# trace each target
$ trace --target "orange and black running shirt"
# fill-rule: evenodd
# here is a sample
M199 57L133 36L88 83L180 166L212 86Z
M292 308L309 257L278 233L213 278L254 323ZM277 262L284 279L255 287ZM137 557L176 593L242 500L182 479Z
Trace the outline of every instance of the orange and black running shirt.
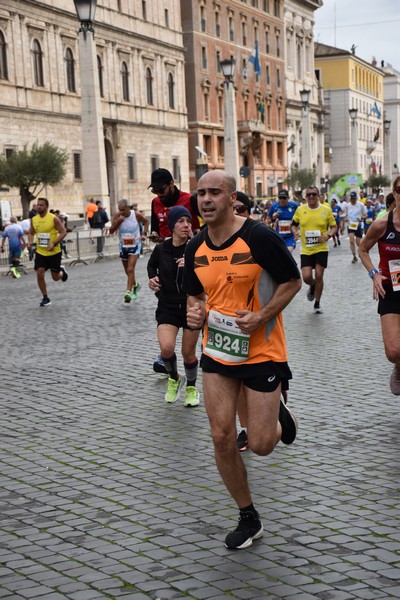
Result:
M206 227L188 243L185 254L184 287L187 294L197 296L205 292L207 296L206 307L206 319L203 340L203 354L220 363L231 366L243 364L255 364L268 361L279 362L287 362L286 343L281 313L250 335L242 333L235 324L236 310L257 311L269 302L278 284L286 283L290 280L300 278L300 273L294 260L283 241L271 228L247 218L241 229L219 247L213 246Z

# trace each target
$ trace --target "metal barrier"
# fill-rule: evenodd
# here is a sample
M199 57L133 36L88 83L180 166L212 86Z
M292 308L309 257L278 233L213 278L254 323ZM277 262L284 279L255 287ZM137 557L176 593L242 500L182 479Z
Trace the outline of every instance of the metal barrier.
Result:
M105 260L111 260L119 256L119 239L117 234L109 234L108 229L76 229L66 235L62 243L62 259L72 259L69 265L83 264L87 265L90 262L99 262ZM0 267L9 267L8 250L8 240L6 238L4 252L0 254ZM142 244L144 254L152 251L155 245L148 237ZM33 264L33 259L30 261L28 256L24 255L21 265L26 265Z

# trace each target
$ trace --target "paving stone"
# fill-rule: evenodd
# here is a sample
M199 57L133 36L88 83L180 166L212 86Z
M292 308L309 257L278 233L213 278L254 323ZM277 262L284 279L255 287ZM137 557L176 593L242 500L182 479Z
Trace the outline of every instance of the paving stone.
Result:
M361 265L352 265L346 238L340 248L331 250L323 297L324 315L314 315L304 287L284 313L293 379L288 398L300 421L298 440L288 448L279 444L270 457L257 457L249 451L243 455L257 508L263 519L265 536L246 551L230 552L223 545L224 536L237 523L237 510L225 489L215 467L208 422L203 403L194 411L187 411L180 402L168 407L163 399L166 377L152 373L152 362L158 354L154 317L155 299L144 284L138 301L128 307L120 301L126 280L119 260L71 268L67 286L48 281L53 305L43 313L38 306L39 294L33 272L15 282L1 276L2 314L12 343L2 355L2 389L8 392L1 401L0 448L3 469L0 484L0 597L15 600L38 597L42 600L120 598L139 600L223 599L276 600L345 600L395 598L400 577L398 495L398 418L397 399L387 391L391 368L384 355L379 322L368 279ZM138 278L145 284L147 256L137 264ZM51 357L44 370L38 368L44 355ZM354 331L364 331L368 323L368 336L354 336ZM99 320L91 320L94 299ZM27 339L36 341L40 330L40 343L25 344ZM178 369L184 368L178 353Z

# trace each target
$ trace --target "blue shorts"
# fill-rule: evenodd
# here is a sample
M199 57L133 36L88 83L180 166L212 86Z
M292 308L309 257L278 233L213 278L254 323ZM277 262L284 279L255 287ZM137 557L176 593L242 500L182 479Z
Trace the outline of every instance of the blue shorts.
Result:
M20 259L22 254L22 248L15 249L9 248L9 259L11 260L16 259Z
M285 237L281 236L287 247L291 247L295 248L296 246L296 242L294 237L293 235L291 236Z
M127 248L124 248L120 249L120 256L121 260L126 261L127 261L130 255L140 255L142 245L139 241L135 246Z

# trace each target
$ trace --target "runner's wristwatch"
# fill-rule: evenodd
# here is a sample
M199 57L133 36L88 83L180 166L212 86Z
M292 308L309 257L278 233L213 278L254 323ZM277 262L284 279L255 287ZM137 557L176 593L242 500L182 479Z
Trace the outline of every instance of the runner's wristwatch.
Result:
M375 268L371 269L368 273L369 277L372 279L373 279L375 274L379 274L379 270L378 270Z

